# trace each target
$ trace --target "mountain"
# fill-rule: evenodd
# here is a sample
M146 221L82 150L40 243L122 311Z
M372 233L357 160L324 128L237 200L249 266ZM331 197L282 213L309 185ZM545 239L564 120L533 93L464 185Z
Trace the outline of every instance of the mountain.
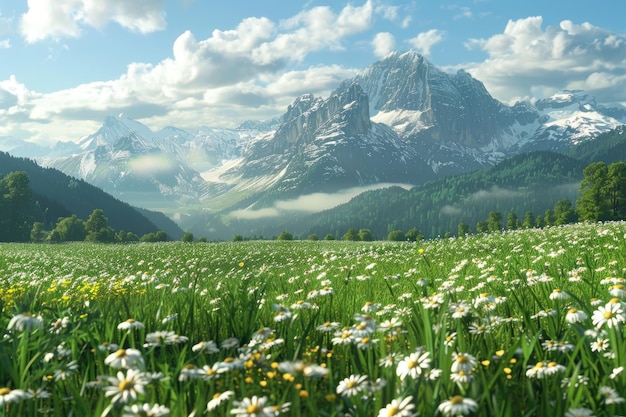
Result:
M404 53L395 52L361 72L351 82L358 82L370 98L370 109L372 120L390 125L401 137L419 144L432 169L439 174L454 174L493 164L515 154L537 150L560 150L626 123L625 110L597 106L593 98L579 91L565 91L535 103L519 102L512 106L507 106L492 97L482 83L463 70L453 74L445 73L427 61L423 56L411 51Z
M293 198L317 192L332 192L357 186L380 183L403 182L410 178L424 180L433 176L432 171L414 148L401 139L390 127L370 120L367 96L357 83L343 85L326 99L305 95L296 99L288 108L278 129L252 139L245 146L238 161L212 178L205 176L209 184L210 194L214 196L237 193L246 207L255 209L269 205L279 199Z
M394 52L342 83L326 98L307 94L296 97L281 116L264 122L246 121L234 130L201 126L193 133L171 126L155 131L123 115L107 117L99 130L83 138L74 146L37 160L42 163L99 186L116 197L135 205L163 210L176 217L186 229L189 224L206 230L221 229L252 216L270 222L269 217L301 215L330 207L330 201L340 201L356 192L395 185L405 189L434 179L483 169L520 154L544 150L564 153L626 123L626 108L601 106L593 98L581 91L564 91L544 99L507 105L491 97L484 84L465 71L445 73L416 52Z
M109 220L109 224L116 230L126 230L141 235L163 229L171 238L178 239L182 234L182 230L169 219L161 217L157 214L145 211L141 213L130 205L114 198L100 189L82 180L70 177L55 169L41 167L31 160L12 156L0 151L0 178L14 171L24 171L30 177L30 185L35 200L39 202L42 217L40 221L44 222L48 228L53 227L59 217L65 217L75 214L80 218L87 219L94 209L103 209Z

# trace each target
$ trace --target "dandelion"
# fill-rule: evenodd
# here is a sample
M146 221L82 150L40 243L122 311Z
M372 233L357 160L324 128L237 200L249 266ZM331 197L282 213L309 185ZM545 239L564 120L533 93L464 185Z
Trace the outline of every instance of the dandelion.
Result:
M14 329L18 331L22 331L26 330L29 331L33 330L42 329L44 324L43 319L40 315L34 317L31 313L25 312L26 313L19 314L12 317L8 324L7 329L10 330Z
M389 417L393 416L402 417L415 417L419 414L413 411L415 407L412 403L413 397L409 396L403 399L395 399L390 402L387 406L379 411L378 417Z
M447 416L452 416L467 415L473 412L477 409L478 405L473 399L464 397L457 395L445 401L438 406L438 411Z
M132 318L130 318L118 324L117 329L120 330L126 330L130 332L132 330L140 329L144 329L144 324Z
M351 397L356 395L362 391L367 388L366 381L368 376L364 375L350 375L350 377L343 379L338 385L336 389L337 394L346 397Z
M105 377L111 385L104 387L105 397L111 397L112 404L126 404L132 401L137 401L139 394L143 395L145 392L145 386L148 382L143 373L135 369L129 369L125 376L123 372L118 372L116 377Z
M227 401L234 395L234 391L226 391L222 393L215 393L212 398L207 404L207 411L210 412L212 411L222 404Z
M596 328L600 328L605 325L610 328L616 327L621 323L626 322L626 317L620 304L621 303L616 303L608 302L604 307L600 306L597 310L595 310L592 316L592 322Z
M140 405L127 405L124 407L122 417L162 417L169 416L170 412L169 408L163 405L156 404L152 405L147 403Z
M12 390L6 387L2 387L0 390L0 407L4 408L8 404L14 403L18 403L27 397L26 393L20 389L16 389Z
M395 373L403 380L408 376L414 379L418 378L423 372L429 369L432 360L429 358L430 352L426 351L423 347L417 350L416 352L412 353L399 362Z
M116 369L127 369L131 368L136 369L144 369L144 361L140 351L133 349L118 349L117 351L111 354L105 358L105 364L110 366Z

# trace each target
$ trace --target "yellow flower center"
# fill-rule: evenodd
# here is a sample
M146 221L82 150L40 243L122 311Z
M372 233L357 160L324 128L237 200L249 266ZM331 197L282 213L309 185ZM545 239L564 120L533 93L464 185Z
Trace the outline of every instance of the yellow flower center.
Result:
M457 405L462 403L464 399L462 396L456 395L458 396L455 396L450 399L450 403L453 405Z
M568 313L573 314L577 312L578 310L576 308L572 308L568 310Z
M4 387L2 388L0 388L0 396L4 396L9 394L11 391L11 389Z
M392 407L388 410L387 415L388 417L397 415L399 411L399 408L397 407Z
M262 411L262 407L260 405L256 404L250 404L246 409L247 413L250 414L257 414L261 412Z
M607 319L607 320L612 318L613 317L613 313L610 311L605 311L603 315L604 318Z
M119 383L118 388L120 391L124 391L129 390L133 388L133 382L128 380L123 380Z
M418 362L413 360L409 360L407 363L407 367L410 369L412 369L416 367L418 363Z
M117 358L121 358L127 356L126 350L124 349L119 349L115 354L115 355Z
M463 355L459 355L456 359L456 362L459 363L465 363L469 360L467 356Z

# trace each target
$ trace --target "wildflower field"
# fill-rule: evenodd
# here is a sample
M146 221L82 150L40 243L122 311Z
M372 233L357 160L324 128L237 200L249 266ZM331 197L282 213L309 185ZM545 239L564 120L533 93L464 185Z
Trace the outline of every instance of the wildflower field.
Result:
M213 243L168 243L122 245L72 244L54 245L14 244L0 246L0 416L346 416L626 416L625 329L626 223L587 224L410 243L313 241Z

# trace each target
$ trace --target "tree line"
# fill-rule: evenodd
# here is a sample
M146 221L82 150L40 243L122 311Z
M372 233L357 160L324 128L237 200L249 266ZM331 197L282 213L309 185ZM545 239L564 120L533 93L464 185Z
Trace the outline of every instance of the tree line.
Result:
M102 209L94 209L86 220L80 219L75 214L65 217L59 217L52 228L45 226L51 222L46 220L49 211L43 208L39 202L34 200L29 177L24 171L13 171L0 179L0 242L49 242L54 243L70 241L112 242L152 242L169 240L167 234L163 231L150 232L139 236L135 233L122 230L116 231L108 224L108 220Z
M591 222L617 220L626 220L626 163L621 161L615 162L607 166L603 161L588 164L583 170L583 178L578 187L579 198L574 203L569 199L559 199L554 206L540 213L535 213L531 210L525 210L523 217L519 217L515 211L490 210L485 219L477 221L474 228L464 222L457 223L457 236L463 236L475 233L488 233L527 228L538 228L561 225L583 221ZM349 227L345 233L327 233L324 240L335 240L337 236L346 241L366 241L386 239L390 241L416 241L424 238L424 233L414 226L405 232L392 223L387 226L387 235L381 234L381 228L375 235L370 228L359 228ZM291 240L295 238L292 233L284 231L274 238L281 240ZM320 240L316 232L301 237L311 240ZM454 234L451 229L438 236L449 237ZM243 235L235 235L234 241L244 240ZM451 188L455 191L448 189L447 194L454 194L459 188ZM370 199L378 197L377 193L368 193ZM435 199L439 197L431 194L431 198ZM386 192L384 197L389 197L390 193ZM372 212L370 218L377 218ZM510 171L514 172L512 163ZM425 204L422 198L421 204Z

